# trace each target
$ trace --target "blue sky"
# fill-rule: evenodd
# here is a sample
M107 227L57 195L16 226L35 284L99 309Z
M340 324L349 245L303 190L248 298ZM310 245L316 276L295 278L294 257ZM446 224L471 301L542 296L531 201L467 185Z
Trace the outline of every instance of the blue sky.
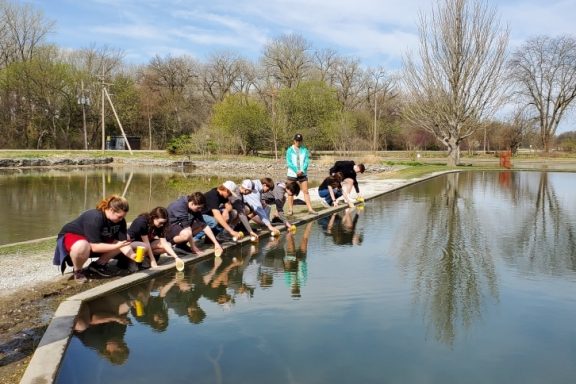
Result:
M403 52L417 47L416 22L418 10L428 11L433 3L429 0L213 0L32 0L27 2L42 10L47 18L56 22L54 33L48 39L63 48L84 48L92 45L119 48L125 52L125 61L133 63L146 63L156 54L162 56L187 54L203 62L210 53L232 50L254 61L259 57L266 42L282 34L299 33L317 48L332 48L342 55L358 58L365 66L381 66L389 70L399 69ZM517 46L530 37L539 34L554 36L561 34L576 34L576 24L572 21L576 13L576 0L492 0L490 4L497 4L502 22L509 25L511 32L511 47Z

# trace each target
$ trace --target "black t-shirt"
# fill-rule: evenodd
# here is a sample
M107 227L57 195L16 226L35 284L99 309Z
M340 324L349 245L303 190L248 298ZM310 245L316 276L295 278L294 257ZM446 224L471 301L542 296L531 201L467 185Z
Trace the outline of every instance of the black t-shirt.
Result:
M132 222L128 230L129 235L131 240L138 241L142 241L142 236L148 236L149 241L152 241L154 239L164 237L164 233L163 228L158 228L148 222L148 215L140 215Z
M80 216L71 222L64 225L60 231L59 236L69 233L77 234L85 237L91 243L110 243L116 240L127 240L127 225L124 218L119 223L114 223L106 218L105 213L97 209L92 209L82 213Z
M202 212L202 214L213 216L212 209L220 209L222 205L223 205L229 201L228 198L221 196L218 192L216 187L203 194L205 195L206 201L205 206Z
M333 167L331 167L329 171L330 175L334 175L335 173L340 172L343 174L343 180L349 178L353 180L353 183L356 193L359 193L359 188L357 180L357 174L354 169L355 163L354 161L336 161Z
M184 227L191 226L193 222L197 220L199 222L204 223L201 212L194 212L189 209L188 204L188 198L185 196L183 196L178 199L170 204L167 208L169 219L169 224L178 224Z
M332 186L332 188L341 188L340 182L339 184L334 176L330 176L326 178L325 178L318 188L319 191L324 189L328 189L328 186Z

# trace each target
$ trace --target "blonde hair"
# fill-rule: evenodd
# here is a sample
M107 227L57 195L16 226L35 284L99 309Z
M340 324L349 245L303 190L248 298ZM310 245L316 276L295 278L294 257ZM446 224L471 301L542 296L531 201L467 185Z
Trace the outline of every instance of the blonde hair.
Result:
M116 212L120 211L127 212L129 211L129 204L127 200L123 197L118 195L112 195L107 198L100 201L95 208L103 212L107 209L111 209Z

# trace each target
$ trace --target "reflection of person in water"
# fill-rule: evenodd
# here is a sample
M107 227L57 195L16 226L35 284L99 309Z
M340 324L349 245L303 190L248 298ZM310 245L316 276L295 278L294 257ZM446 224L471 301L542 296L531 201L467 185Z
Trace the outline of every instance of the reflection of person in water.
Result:
M307 266L306 261L308 241L312 227L312 222L310 222L305 225L302 237L301 236L299 247L296 247L295 235L291 231L287 231L286 236L286 254L283 259L284 265L284 276L287 284L290 286L292 297L301 297L300 291L301 285L305 285L307 280Z
M355 208L346 208L340 216L340 212L334 212L331 216L326 216L318 220L318 222L323 229L324 233L332 237L335 244L340 245L360 245L363 240L362 234L357 231L356 228L359 216Z
M193 270L189 270L190 275L187 279L183 273L179 272L175 274L173 279L166 285L169 290L166 295L166 305L173 310L175 314L182 317L184 316L188 317L189 323L198 324L202 322L206 316L205 311L199 306L198 301L201 296L199 285L193 281L195 274Z
M165 296L172 286L169 282L161 278L151 280L150 288L150 292L146 299L141 301L142 307L140 314L135 310L131 311L138 322L149 325L154 331L161 332L165 331L167 329L169 322L169 318L167 308L165 301Z
M228 276L232 269L236 268L242 263L236 259L230 260L219 257L213 259L212 268L208 271L204 271L202 278L204 285L201 289L201 292L203 296L212 301L224 306L228 306L234 303L233 298L227 291L229 280L229 276ZM202 263L202 265L210 265L206 263Z
M128 358L129 354L129 349L124 339L126 327L130 322L127 316L130 310L130 302L128 298L120 294L116 293L95 300L82 305L74 326L74 334L85 346L95 350L113 364L120 365L124 364Z

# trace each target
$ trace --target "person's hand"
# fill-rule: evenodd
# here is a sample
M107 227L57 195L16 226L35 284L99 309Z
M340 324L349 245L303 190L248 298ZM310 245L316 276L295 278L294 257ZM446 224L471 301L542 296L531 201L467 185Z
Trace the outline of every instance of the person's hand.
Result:
M255 241L259 239L259 238L258 234L252 231L251 233L250 231L250 236L251 240L253 237Z
M117 248L121 248L129 245L133 242L130 240L120 240L122 241L119 241L115 244L119 247Z
M336 200L334 200L333 205L335 207L339 206L338 205L338 201Z
M302 172L301 170L297 172L297 176L299 177L303 176L303 170Z

